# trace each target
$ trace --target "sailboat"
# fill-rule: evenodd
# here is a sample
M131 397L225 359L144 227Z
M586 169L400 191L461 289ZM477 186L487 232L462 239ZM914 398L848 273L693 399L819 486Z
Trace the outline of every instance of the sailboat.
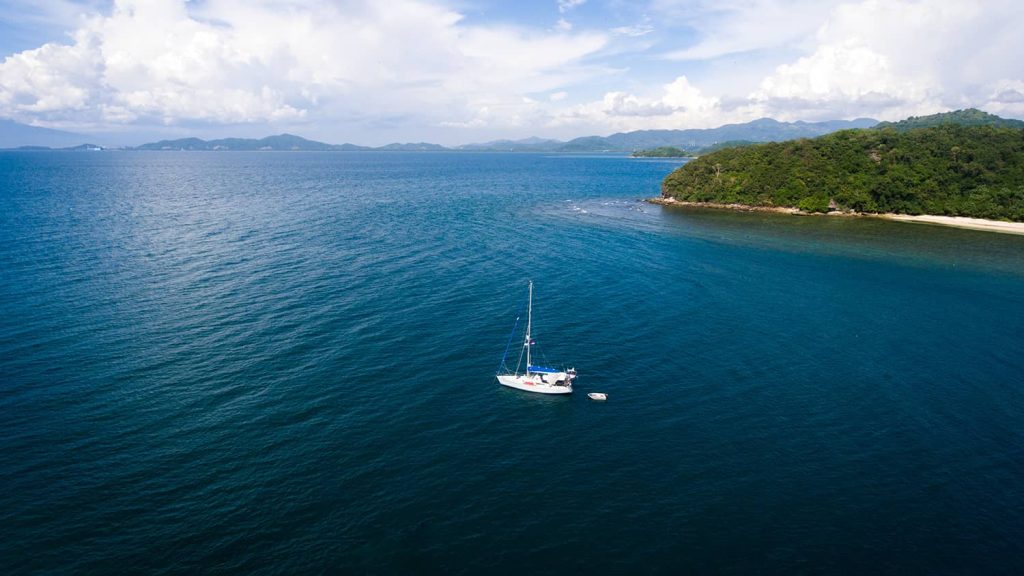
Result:
M532 337L532 314L533 282L529 281L529 290L528 313L524 342L515 370L507 369L506 361L511 343L516 331L519 320L518 316L507 345L497 377L499 383L506 386L537 393L550 394L572 394L572 381L576 376L576 371L572 368L561 370L532 364L532 347L536 344ZM525 355L525 372L518 372Z

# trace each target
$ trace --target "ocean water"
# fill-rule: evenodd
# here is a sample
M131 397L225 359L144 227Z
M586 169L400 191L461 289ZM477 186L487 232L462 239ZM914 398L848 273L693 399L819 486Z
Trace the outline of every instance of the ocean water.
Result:
M666 209L636 201L656 194L673 161L602 157L458 153L24 153L0 152L0 570L3 574L592 573L681 573L1021 574L1024 568L1024 237L870 220ZM493 377L531 278L535 283L535 335L545 359L578 368L577 392L569 397L540 396L500 387ZM606 404L587 400L588 391L608 392Z

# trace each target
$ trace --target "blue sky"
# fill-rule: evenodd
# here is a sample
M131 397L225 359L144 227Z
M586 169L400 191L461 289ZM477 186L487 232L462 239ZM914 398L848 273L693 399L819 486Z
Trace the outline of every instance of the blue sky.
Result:
M703 128L767 117L790 121L869 117L888 120L973 106L1008 117L1024 117L1024 9L1017 0L851 0L844 2L825 0L538 0L511 2L472 0L117 0L17 0L0 3L0 116L23 123L86 133L127 144L158 137L260 136L286 131L333 143L350 142L376 145L396 141L429 141L449 144L532 136L559 138L657 128Z

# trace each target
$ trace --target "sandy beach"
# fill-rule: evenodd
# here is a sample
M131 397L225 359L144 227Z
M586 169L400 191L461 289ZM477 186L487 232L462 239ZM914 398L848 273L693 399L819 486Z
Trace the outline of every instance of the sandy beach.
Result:
M927 215L878 214L877 217L905 222L930 224L948 226L978 230L1024 235L1024 222L1011 222L962 217Z
M904 222L948 226L976 230L1024 235L1024 222L1012 222L963 217L928 215L912 215L883 213L879 214L835 211L824 214L817 214L805 212L795 208L781 207L762 207L737 204L706 203L698 202L680 201L673 198L658 197L646 200L650 203L669 206L683 206L761 212L768 212L803 215L859 217L873 217Z

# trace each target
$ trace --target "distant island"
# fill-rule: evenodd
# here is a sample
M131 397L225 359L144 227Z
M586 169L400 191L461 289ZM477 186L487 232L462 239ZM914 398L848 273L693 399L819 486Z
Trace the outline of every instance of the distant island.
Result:
M331 144L311 140L290 134L282 134L258 139L244 138L226 138L211 140L185 138L152 142L133 147L129 146L118 148L124 150L206 151L414 151L545 152L564 154L579 153L628 154L634 151L671 147L704 153L718 147L777 141L818 136L839 130L874 126L878 121L870 119L840 120L820 122L782 122L764 118L747 123L731 124L709 129L663 130L643 130L613 134L609 136L585 136L565 141L532 137L519 140L499 140L448 147L432 143L394 143L377 147L363 146L349 143ZM0 148L28 150L69 149L68 140L82 142L86 136L18 124L10 121L0 121ZM103 148L92 144L84 146Z
M779 209L809 213L825 213L923 215L964 217L1024 222L1024 121L1005 119L973 109L884 123L870 129L845 130L810 139L732 147L703 155L672 172L662 183L662 201L758 209Z
M371 148L349 144L333 145L306 139L301 137L289 134L282 134L259 139L229 138L206 141L198 138L188 138L172 140L165 140L141 145L133 148L137 150L217 151L354 151L367 150Z
M13 148L13 150L30 151L44 151L51 150L74 151L102 151L106 149L98 145L85 143L79 145L56 148L52 148L47 146L34 146L30 145Z
M631 157L637 157L672 158L692 157L696 155L679 148L670 146L665 146L646 150L637 150L631 153Z

